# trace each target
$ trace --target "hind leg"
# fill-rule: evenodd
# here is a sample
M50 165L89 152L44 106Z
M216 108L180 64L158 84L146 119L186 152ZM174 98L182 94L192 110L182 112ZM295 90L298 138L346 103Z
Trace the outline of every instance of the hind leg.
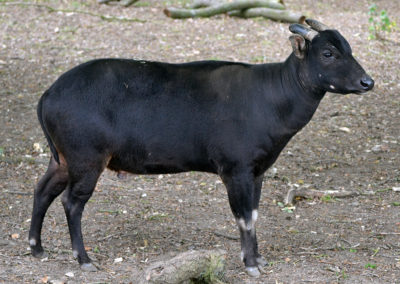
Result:
M69 166L70 172L70 182L67 190L62 197L62 201L67 219L71 239L73 254L80 264L82 269L90 271L94 271L97 269L91 263L91 261L85 250L82 236L81 223L82 214L86 203L92 195L99 177L104 168L104 162L100 162L98 163L88 163L71 166Z
M37 186L34 193L34 199L31 223L29 234L29 241L32 255L36 257L41 257L45 254L41 244L41 231L44 218L49 207L55 198L66 188L68 180L68 173L64 163L58 164L53 157L50 160L48 168L44 176L42 177Z

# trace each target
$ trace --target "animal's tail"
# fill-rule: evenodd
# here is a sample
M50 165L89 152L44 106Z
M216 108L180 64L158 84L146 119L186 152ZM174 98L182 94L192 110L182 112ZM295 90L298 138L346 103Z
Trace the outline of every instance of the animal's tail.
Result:
M43 121L42 108L42 101L44 97L48 94L48 91L46 91L40 99L37 108L37 114L39 122L46 138L51 152L54 158L58 164L60 164L59 157L58 153L53 142L50 137L46 128Z

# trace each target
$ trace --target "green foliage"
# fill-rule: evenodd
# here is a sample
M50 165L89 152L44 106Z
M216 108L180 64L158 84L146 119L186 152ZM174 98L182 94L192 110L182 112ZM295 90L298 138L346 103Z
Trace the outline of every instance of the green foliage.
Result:
M193 284L225 284L224 279L225 278L224 271L225 261L223 257L216 256L212 255L210 258L208 266L206 270L207 271L204 271L199 279L191 279L190 283Z
M282 202L278 202L277 204L281 209L284 212L289 213L293 213L293 210L296 208L292 206L285 206Z
M368 12L369 20L368 18L369 24L369 35L368 39L370 40L375 39L383 39L382 33L388 33L392 31L396 28L396 22L390 20L386 10L381 10L379 13L378 10L377 6L374 2L369 8Z
M375 264L369 263L368 262L365 266L366 269L371 268L372 269L376 269L377 267L377 265Z
M324 202L332 202L336 201L336 199L330 195L325 195L321 197L321 200Z

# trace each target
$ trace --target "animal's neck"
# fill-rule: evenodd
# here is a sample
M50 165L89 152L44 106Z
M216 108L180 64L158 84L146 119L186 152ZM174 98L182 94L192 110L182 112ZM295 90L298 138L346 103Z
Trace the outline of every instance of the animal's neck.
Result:
M284 102L287 108L284 112L281 113L281 117L286 127L297 132L309 122L316 110L321 100L324 96L325 92L317 87L313 84L308 72L307 66L305 66L305 62L300 62L293 54L281 65L280 72L280 79Z

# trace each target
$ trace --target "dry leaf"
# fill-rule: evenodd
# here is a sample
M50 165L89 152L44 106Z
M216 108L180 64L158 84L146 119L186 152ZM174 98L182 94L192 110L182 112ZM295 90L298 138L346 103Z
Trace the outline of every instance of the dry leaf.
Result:
M12 239L19 239L20 235L17 233L15 233L11 235Z

